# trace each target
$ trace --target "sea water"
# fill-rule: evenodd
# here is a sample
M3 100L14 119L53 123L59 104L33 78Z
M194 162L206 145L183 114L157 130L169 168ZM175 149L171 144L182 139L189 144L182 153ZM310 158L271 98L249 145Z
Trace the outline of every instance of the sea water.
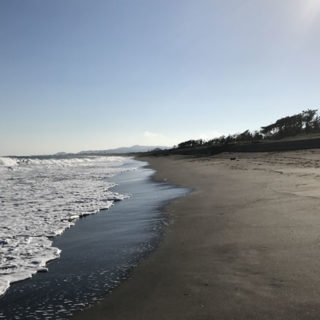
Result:
M26 277L37 271L49 271L34 274L31 279L13 283L0 299L0 319L52 319L56 320L69 319L75 311L80 310L96 302L126 279L131 270L143 258L157 246L167 219L162 209L169 200L186 194L188 190L175 187L165 182L156 182L151 179L154 171L145 167L146 163L123 157L89 157L91 158L47 159L2 159L1 176L1 185L4 192L0 201L7 202L5 211L1 205L1 227L2 233L1 258L4 262L1 276L4 281L3 291L11 281ZM21 238L14 247L13 241L19 240L20 236L34 240L20 246ZM74 226L61 234L62 230L74 224ZM82 219L76 219L82 215L89 215ZM45 261L56 259L46 265ZM17 218L9 217L9 212ZM60 209L53 210L58 204ZM19 210L19 206L28 210ZM100 214L90 214L98 211ZM39 214L37 208L42 209Z
M19 281L30 277L38 271L45 271L46 262L60 257L60 249L52 246L52 238L60 234L66 229L73 225L79 217L96 213L100 210L109 208L116 201L124 199L127 195L117 193L110 190L115 184L108 180L116 174L129 169L123 166L127 158L119 157L77 157L61 158L55 157L38 159L34 158L9 158L1 157L0 162L0 295L4 294L12 282Z

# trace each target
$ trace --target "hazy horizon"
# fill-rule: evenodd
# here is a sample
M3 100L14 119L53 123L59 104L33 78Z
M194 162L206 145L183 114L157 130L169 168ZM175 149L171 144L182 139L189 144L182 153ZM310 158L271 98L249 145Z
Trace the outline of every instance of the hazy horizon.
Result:
M81 155L81 153L88 152L88 153L95 152L111 151L115 150L128 148L128 149L140 147L145 148L143 147L160 148L166 148L169 146L164 146L156 145L152 146L138 145L133 145L129 146L123 146L112 148L94 149L78 150L73 152L65 151L63 150L51 153L45 153L39 154L41 153L25 154L1 154L0 157L16 157L14 156L21 157L31 157L36 156L34 157L41 156L53 156L66 154L67 155ZM118 154L120 155L123 153L122 151Z
M98 150L137 145L156 145L171 146L188 139L210 139L221 135L257 129L283 116L294 114L308 108L317 108L319 101L318 75L320 67L318 61L320 45L318 39L320 28L320 2L313 0L256 1L250 0L200 0L154 1L140 0L128 1L78 0L45 2L37 0L22 1L5 0L0 3L0 36L2 47L0 54L0 155L52 154L58 152L78 152L84 150Z

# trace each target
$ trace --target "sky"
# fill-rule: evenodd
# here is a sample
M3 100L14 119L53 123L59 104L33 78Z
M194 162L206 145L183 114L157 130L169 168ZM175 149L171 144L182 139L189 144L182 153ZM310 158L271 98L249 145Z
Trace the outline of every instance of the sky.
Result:
M254 130L271 123L281 117L297 113L308 108L318 108L320 101L320 0L88 0L0 0L0 155L13 155L48 154L62 151L69 152L104 149L137 144L170 146L191 138L209 139L225 134L242 132L247 129Z

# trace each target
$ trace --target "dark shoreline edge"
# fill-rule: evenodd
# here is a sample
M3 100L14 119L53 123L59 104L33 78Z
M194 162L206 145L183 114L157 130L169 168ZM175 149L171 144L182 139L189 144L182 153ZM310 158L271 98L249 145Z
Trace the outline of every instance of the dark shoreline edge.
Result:
M196 192L197 188L191 186L186 184L180 184L163 176L164 172L162 170L158 171L150 162L151 159L157 159L157 156L141 153L143 154L134 154L130 155L136 160L141 162L145 162L144 168L152 170L154 172L147 178L152 182L159 184L170 185L171 187L180 189L185 191L179 196L167 200L161 205L158 208L161 212L164 218L160 236L155 247L138 261L140 262L130 270L127 278L123 281L111 291L106 294L102 299L96 303L74 313L72 320L92 319L109 319L113 319L112 317L105 318L103 314L97 314L96 310L101 304L103 305L105 300L111 298L124 288L123 287L131 284L130 283L135 277L136 273L139 273L141 269L145 267L144 265L149 262L158 251L161 246L164 242L170 229L170 225L174 223L175 216L171 209L177 202L184 201L184 197L188 197ZM182 155L172 156L171 157L185 158L190 159L190 156ZM113 309L112 311L116 313ZM163 156L158 157L162 158Z
M133 160L146 163L141 167L152 171L152 174L148 178L149 181L157 184L170 186L173 189L181 189L181 194L170 199L165 200L156 208L161 214L163 219L155 241L151 250L145 252L144 255L140 256L136 264L127 270L127 274L126 275L119 284L105 294L102 299L93 304L92 304L81 310L76 311L70 319L76 319L81 316L85 312L89 312L105 299L118 290L125 283L131 279L134 275L137 269L141 264L149 259L157 250L161 244L164 240L168 231L168 227L172 221L173 217L170 213L168 209L173 203L183 197L187 196L195 191L195 189L187 186L177 184L164 178L157 176L158 173L156 169L154 169L148 160L149 157L144 155L132 155Z

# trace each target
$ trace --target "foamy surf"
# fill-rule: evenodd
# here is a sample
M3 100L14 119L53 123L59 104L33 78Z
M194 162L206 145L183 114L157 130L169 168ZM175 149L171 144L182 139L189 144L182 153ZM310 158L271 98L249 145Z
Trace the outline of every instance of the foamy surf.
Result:
M102 209L108 209L116 201L121 200L129 196L110 191L114 184L107 179L118 173L128 170L124 166L126 158L118 157L56 158L38 159L0 157L0 295L4 294L9 287L11 283L25 279L40 271L46 271L46 262L60 257L60 250L52 246L51 238L58 235L71 226L80 217L96 213Z

